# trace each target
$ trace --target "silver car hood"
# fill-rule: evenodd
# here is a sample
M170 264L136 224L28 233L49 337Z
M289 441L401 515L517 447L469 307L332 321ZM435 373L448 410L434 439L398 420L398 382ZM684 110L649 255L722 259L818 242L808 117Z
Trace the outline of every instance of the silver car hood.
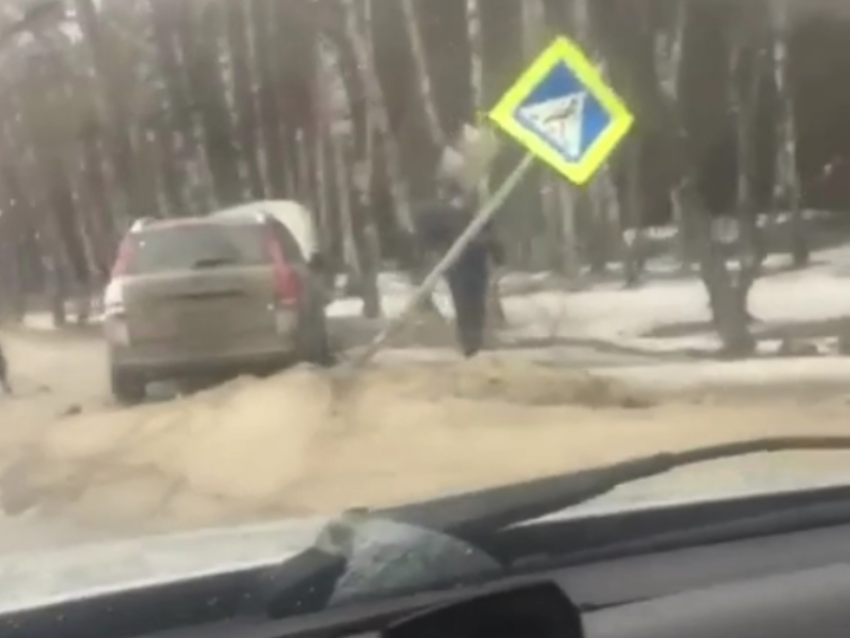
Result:
M184 579L279 563L312 543L326 519L316 517L264 524L155 536L126 540L79 544L59 550L24 552L0 557L0 582L14 584L0 589L0 614L62 601L90 597L116 591L163 584ZM772 480L763 484L694 494L682 494L681 483L667 478L663 484L669 489L660 489L657 479L642 481L613 492L592 502L528 522L523 525L545 520L603 516L615 511L642 510L674 507L683 503L704 502L732 498L745 498L760 494L801 491L818 487L850 484L849 473L846 477L826 479L816 477L804 484L778 485ZM407 540L413 528L378 521L379 525L389 525L398 539L398 529Z

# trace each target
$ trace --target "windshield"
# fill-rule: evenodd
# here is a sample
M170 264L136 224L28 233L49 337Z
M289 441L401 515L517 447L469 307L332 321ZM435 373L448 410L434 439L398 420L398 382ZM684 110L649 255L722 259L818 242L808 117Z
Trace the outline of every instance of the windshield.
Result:
M0 16L0 564L30 551L109 552L114 543L132 543L133 561L86 560L80 586L122 561L121 577L223 569L260 559L253 530L265 529L263 556L272 561L310 543L327 517L352 507L388 507L604 465L648 454L771 436L843 434L850 416L850 126L850 9L838 0L511 0L338 0L293 2L257 0L7 0ZM740 457L653 478L583 507L623 508L662 501L847 482L850 453L814 451ZM148 284L116 275L188 269L204 274ZM159 224L134 234L128 255L118 248L135 220L150 216ZM245 216L269 213L278 225L266 236ZM169 221L226 211L220 222ZM221 266L270 263L267 273Z
M192 225L157 228L130 235L129 242L127 274L134 275L170 272L221 265L250 266L268 263L269 259L261 225Z

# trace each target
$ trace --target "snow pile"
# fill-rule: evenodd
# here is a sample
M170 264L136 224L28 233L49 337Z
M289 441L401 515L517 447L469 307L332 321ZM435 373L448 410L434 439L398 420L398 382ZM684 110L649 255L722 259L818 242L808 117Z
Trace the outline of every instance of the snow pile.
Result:
M544 365L513 350L464 362L448 347L438 356L417 358L399 349L392 364L384 360L343 387L321 372L303 368L265 380L242 379L188 398L126 410L97 408L64 418L31 440L0 480L6 510L22 511L37 506L106 527L135 530L174 529L316 514L353 506L389 504L566 471L653 452L733 439L796 433L844 433L850 410L844 397L817 403L809 384L850 381L850 359L776 359L731 363L665 363L657 357L646 368L617 368L592 374L568 367L578 348L564 347L564 365ZM641 334L658 325L707 319L708 310L702 285L696 280L668 280L625 291L612 285L570 294L537 277L527 277L532 292L522 291L522 274L512 274L514 292L504 297L512 332L599 339L649 348L678 339L648 339ZM758 282L753 292L753 312L764 321L799 321L850 314L850 295L843 277L848 260L834 259L803 272L773 275ZM387 312L397 312L409 299L410 287L402 277L388 274L381 278ZM700 389L725 385L765 386L730 403ZM355 304L350 299L333 305L335 316L345 318ZM689 394L652 402L665 388ZM807 461L803 473L829 469ZM445 291L439 291L438 303L450 310Z
M496 401L537 406L556 405L576 405L593 408L616 407L626 408L647 406L652 402L647 396L621 382L579 370L562 369L537 364L525 358L482 355L475 359L435 369L433 374L424 374L411 367L394 374L392 383L404 383L417 395L427 399L438 400L447 396L476 401Z
M303 515L323 508L303 496L319 488L334 502L352 488L384 502L434 484L465 490L469 465L458 457L459 450L444 445L486 446L500 427L531 429L547 412L648 407L652 401L620 382L512 359L484 357L472 362L370 368L350 379L345 392L328 373L303 368L266 380L240 379L184 399L132 409L93 411L63 419L43 435L34 439L0 479L4 508L13 514L38 504L120 523L188 527L200 523L227 523L257 516ZM400 462L406 471L418 471L421 482L401 483L387 491L369 487L390 477L379 470L381 462ZM488 482L503 480L498 457L488 460ZM545 468L530 470L538 443L528 439L526 471L545 472ZM563 418L551 428L567 433L572 419Z

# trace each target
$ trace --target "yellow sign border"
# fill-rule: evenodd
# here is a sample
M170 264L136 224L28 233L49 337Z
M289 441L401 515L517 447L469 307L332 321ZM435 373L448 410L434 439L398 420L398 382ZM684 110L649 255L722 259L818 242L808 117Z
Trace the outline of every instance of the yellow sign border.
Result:
M564 36L559 36L536 58L487 115L491 121L542 161L577 185L583 185L598 171L629 131L634 122L634 117L622 99L606 83L593 64L577 45ZM534 132L516 121L513 114L531 92L548 76L554 66L560 63L565 64L573 73L577 79L600 104L610 117L610 124L591 145L579 162L569 162Z

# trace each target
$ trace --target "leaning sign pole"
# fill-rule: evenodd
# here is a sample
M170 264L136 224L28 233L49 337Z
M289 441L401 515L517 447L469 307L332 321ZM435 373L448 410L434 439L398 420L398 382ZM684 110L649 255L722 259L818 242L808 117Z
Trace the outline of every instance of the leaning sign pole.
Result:
M481 207L470 224L413 294L400 314L389 321L384 329L365 349L355 353L341 368L350 371L364 366L378 353L391 337L405 326L422 300L433 291L435 285L502 206L538 159L577 186L585 185L606 162L633 126L634 117L624 102L606 82L593 63L577 44L565 37L558 37L532 62L487 115L490 122L527 151L524 158Z

